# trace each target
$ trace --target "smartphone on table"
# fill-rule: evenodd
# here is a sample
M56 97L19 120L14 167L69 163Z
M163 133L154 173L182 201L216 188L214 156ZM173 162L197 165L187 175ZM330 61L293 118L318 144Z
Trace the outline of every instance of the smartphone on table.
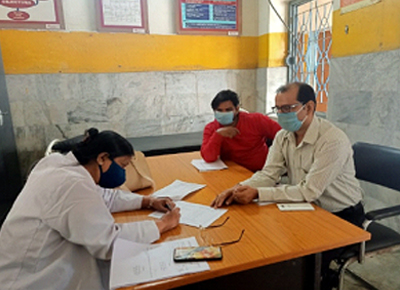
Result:
M221 247L211 246L198 246L196 247L179 247L174 249L173 258L175 262L197 261L222 260L222 252Z

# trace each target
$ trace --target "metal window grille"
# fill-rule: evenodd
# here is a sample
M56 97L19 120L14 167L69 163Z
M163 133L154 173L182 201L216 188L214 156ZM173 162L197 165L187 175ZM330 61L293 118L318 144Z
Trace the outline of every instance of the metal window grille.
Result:
M290 21L289 26L290 30L289 37L289 55L287 59L289 76L288 77L290 82L298 81L307 83L314 87L317 94L318 111L326 111L329 85L329 70L331 54L332 37L331 39L333 3L333 0L296 0L289 3L289 13Z

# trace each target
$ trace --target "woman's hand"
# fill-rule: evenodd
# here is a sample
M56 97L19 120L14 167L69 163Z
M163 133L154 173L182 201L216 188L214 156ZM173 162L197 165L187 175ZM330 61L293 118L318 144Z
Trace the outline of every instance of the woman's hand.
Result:
M165 212L174 208L175 207L175 203L168 197L157 198L151 197L147 197L147 196L143 198L142 204L142 208L152 208L158 211Z
M156 221L156 224L161 234L176 227L179 223L180 217L181 216L179 208L176 207L170 211L167 212L160 220Z

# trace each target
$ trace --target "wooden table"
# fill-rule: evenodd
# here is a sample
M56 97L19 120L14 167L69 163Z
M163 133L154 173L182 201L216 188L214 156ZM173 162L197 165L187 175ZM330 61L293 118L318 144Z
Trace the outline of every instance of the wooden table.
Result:
M232 205L228 207L228 212L215 222L215 225L229 216L229 221L222 227L211 229L207 229L201 234L198 228L182 225L161 236L160 242L195 236L200 245L204 244L208 241L219 242L234 240L238 238L242 229L246 229L244 235L239 243L223 247L223 260L209 262L211 270L204 272L186 275L134 286L122 289L169 289L189 284L191 290L194 284L201 281L216 281L224 277L237 277L228 280L240 282L240 273L247 273L252 269L261 269L265 266L285 261L294 261L298 258L317 254L327 250L361 242L370 239L369 233L316 206L314 211L280 212L274 204L261 206L255 203L247 205ZM199 173L191 163L192 159L200 158L199 152L148 157L147 160L158 189L162 188L177 179L184 181L208 185L204 188L186 197L186 201L209 205L218 193L250 177L252 173L246 169L232 162L226 162L230 169ZM114 214L115 220L119 222L128 222L148 219L149 210L142 211L128 212ZM315 290L318 286L318 271L312 283ZM155 190L146 188L142 193L149 194ZM273 275L265 274L270 276L267 280L271 280ZM308 264L302 268L311 268ZM278 274L283 271L279 267ZM275 287L263 289L278 289ZM284 267L292 264L286 263ZM303 289L299 286L295 289Z

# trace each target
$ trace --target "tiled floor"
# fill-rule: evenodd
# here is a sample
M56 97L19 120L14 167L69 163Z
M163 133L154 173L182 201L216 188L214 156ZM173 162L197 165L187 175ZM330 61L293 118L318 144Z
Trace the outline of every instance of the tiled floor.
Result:
M366 259L365 264L354 263L348 268L359 276L366 280L377 289L382 290L400 290L400 251L394 253L381 255L370 259ZM370 290L370 288L353 278L350 274L346 274L344 290Z

